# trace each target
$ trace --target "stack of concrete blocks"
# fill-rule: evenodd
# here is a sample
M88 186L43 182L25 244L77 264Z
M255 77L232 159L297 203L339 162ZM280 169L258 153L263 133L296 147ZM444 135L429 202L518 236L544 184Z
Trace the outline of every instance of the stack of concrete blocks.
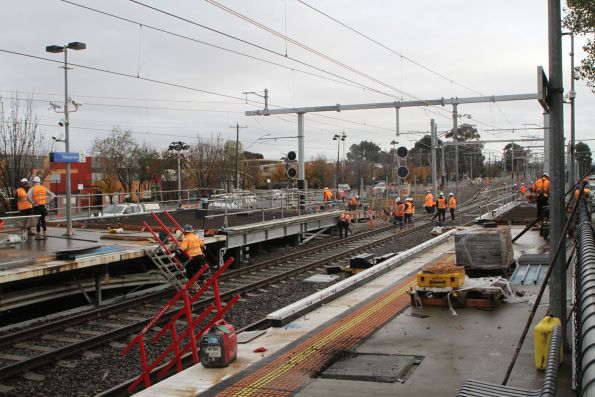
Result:
M496 227L485 227L478 226L460 231L455 234L455 245L456 265L463 266L468 270L489 271L497 271L506 272L514 262L514 255L512 247L512 243L510 227L506 225L500 225Z

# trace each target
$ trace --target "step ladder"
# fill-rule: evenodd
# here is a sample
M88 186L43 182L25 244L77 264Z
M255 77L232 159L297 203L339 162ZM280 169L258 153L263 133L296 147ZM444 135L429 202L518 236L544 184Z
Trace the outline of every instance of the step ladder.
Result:
M186 262L182 263L175 255L169 247L167 241L171 241L177 247L179 247L179 242L171 231L155 213L151 211L151 216L156 222L161 230L167 235L167 239L163 240L157 232L144 220L143 224L156 240L159 245L155 248L149 251L147 254L167 281L177 290L181 290L184 286L189 281L186 275L185 266ZM173 224L173 230L183 230L175 220L167 211L162 211ZM194 287L198 290L199 286L195 283Z

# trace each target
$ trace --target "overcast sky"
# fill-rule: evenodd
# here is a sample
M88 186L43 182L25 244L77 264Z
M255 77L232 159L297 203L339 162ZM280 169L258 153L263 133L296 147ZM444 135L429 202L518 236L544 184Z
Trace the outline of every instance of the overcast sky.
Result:
M237 123L248 127L239 131L244 148L274 159L297 147L297 116L246 117L243 112L263 107L257 103L246 103L241 92L269 90L271 108L424 99L536 93L536 66L541 65L548 71L547 24L547 3L542 0L474 1L303 0L309 5L348 26L341 25L297 0L140 1L170 15L131 1L117 0L64 2L56 0L3 0L0 49L61 61L64 55L45 53L46 45L83 41L88 47L83 51L69 51L69 62L143 78L126 77L74 66L68 74L70 97L84 105L71 116L71 150L88 152L94 138L106 136L114 125L132 131L136 139L162 149L175 140L196 142L197 137L235 139L235 130L229 127ZM60 134L59 115L49 109L49 101L63 102L64 85L63 70L55 63L0 51L0 91L6 106L17 91L21 97L33 95L39 119L47 138ZM338 150L333 135L344 131L347 135L346 146L365 140L374 141L387 151L395 138L395 109L306 114L306 158L323 155L332 161ZM483 139L520 139L524 137L543 137L543 111L536 101L459 105L459 113L472 116L461 120L476 125ZM400 111L400 131L428 131L432 117L442 132L452 127L451 107L405 108ZM576 139L595 138L595 97L582 81L576 83ZM317 51L307 51L211 3L215 2ZM570 89L569 37L563 39L565 92ZM400 143L410 147L422 134L399 136ZM500 156L504 143L487 145L491 156ZM197 42L203 42L262 59L257 60ZM386 49L348 29L356 29L390 49ZM582 59L581 38L576 39L576 59ZM565 123L569 131L569 109L566 105ZM72 3L94 8L111 16L80 7ZM249 95L247 99L260 102L259 96ZM141 79L159 80L169 85ZM223 96L198 91L206 90Z

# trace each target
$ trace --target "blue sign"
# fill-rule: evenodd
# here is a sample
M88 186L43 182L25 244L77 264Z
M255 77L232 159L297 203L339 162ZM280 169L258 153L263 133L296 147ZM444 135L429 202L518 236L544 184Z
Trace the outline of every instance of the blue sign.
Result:
M49 154L50 158L50 162L57 163L79 163L80 161L80 157L79 153L71 152L53 152Z

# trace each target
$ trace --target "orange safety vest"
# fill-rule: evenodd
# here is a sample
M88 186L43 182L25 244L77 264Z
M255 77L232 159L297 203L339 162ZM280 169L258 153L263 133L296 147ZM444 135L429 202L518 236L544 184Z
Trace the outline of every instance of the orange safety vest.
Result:
M447 203L445 198L443 197L439 197L437 200L437 208L440 209L446 209L447 207Z
M550 181L546 178L541 178L537 181L536 185L536 189L537 193L542 193L546 196L550 195L549 194Z
M406 202L405 205L404 214L413 214L414 212L414 204L411 202Z
M433 195L431 193L427 193L425 197L425 201L424 205L427 207L433 207L435 203L434 203L433 199Z
M449 208L454 209L456 209L456 204L457 204L456 200L454 196L451 196L449 200Z
M190 258L203 254L201 246L204 245L203 241L196 235L193 233L185 233L182 241L179 248L184 251L185 254Z
M526 190L526 187L523 185L521 185L520 190L521 193L524 194L525 194Z
M394 212L395 216L400 217L401 217L404 215L405 209L405 204L401 202L401 203L396 204L395 207Z
M29 209L33 208L31 203L28 199L27 196L27 192L22 188L18 188L16 191L18 210L21 211Z
M350 198L350 199L348 203L348 205L353 206L357 206L357 199L354 197Z
M339 221L342 222L347 222L347 223L351 222L351 217L350 215L346 213L342 213L340 216Z
M46 205L47 203L47 195L46 188L40 184L36 184L30 189L33 189L32 196L31 200L32 198L33 205Z
M332 199L333 195L333 194L329 189L325 189L323 192L323 199L326 201L330 201Z

